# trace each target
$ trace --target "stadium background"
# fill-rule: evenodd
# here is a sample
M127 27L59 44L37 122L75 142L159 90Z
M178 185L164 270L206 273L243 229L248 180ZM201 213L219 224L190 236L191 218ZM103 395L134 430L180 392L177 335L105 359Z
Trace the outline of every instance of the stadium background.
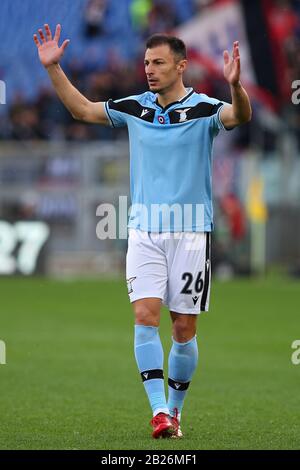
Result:
M299 305L300 249L300 106L295 103L293 83L300 78L300 1L168 0L2 0L0 6L0 78L1 82L0 133L0 339L6 347L6 361L0 359L1 413L0 448L96 448L100 449L161 448L196 449L213 448L299 448L299 367L291 362L293 340L300 339ZM213 241L213 283L210 314L202 317L199 323L200 364L186 404L183 424L187 438L180 443L164 442L152 443L147 425L149 410L136 370L132 349L132 316L124 282L125 240L99 240L96 235L97 205L111 202L118 208L118 196L129 194L127 133L122 129L116 130L75 122L55 96L46 73L39 62L32 36L47 21L53 30L57 22L62 24L62 38L72 39L61 64L73 84L90 99L98 101L139 93L146 89L143 67L144 40L152 33L161 31L177 33L188 44L190 64L185 81L193 89L229 101L228 88L222 77L222 52L238 39L241 45L243 81L250 95L254 111L252 122L231 132L220 134L215 144L213 179L216 228ZM165 346L171 343L166 311L162 319L162 335Z

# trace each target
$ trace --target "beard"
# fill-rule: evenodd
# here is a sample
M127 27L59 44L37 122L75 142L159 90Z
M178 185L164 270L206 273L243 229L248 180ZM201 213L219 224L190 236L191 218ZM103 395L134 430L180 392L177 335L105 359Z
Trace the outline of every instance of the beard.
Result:
M156 85L152 85L148 84L149 90L154 93L159 93L163 92L164 88L160 87L162 86Z

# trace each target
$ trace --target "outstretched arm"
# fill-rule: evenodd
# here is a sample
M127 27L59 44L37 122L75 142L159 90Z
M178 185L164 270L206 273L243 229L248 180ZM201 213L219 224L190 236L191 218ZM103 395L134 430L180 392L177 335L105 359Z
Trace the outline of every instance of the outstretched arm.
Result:
M252 113L249 97L246 91L241 84L240 79L240 61L239 44L237 40L233 45L233 51L231 59L227 50L223 52L224 62L224 76L230 86L232 101L232 105L223 106L220 115L222 122L226 128L231 128L250 121Z
M92 123L109 124L104 108L104 102L99 102L95 103L90 101L79 92L71 83L64 73L59 63L70 40L65 40L59 48L58 43L62 26L58 24L53 39L49 25L45 23L46 38L42 29L38 29L40 40L35 33L33 37L38 50L39 57L42 64L46 69L58 96L74 118L86 122Z

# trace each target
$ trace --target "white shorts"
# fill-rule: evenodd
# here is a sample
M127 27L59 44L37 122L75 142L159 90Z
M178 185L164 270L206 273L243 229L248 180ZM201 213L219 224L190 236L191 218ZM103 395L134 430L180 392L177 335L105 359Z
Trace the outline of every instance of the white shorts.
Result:
M134 229L129 229L128 248L126 262L126 274L129 298L131 302L144 298L160 298L170 311L185 314L198 314L202 311L208 311L209 303L211 272L210 252L211 238L209 232L196 232L150 233Z

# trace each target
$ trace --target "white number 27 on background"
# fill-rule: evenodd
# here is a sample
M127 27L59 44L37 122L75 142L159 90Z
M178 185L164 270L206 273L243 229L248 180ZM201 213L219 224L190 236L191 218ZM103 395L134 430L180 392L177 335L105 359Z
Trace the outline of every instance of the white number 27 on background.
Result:
M50 231L48 225L43 222L35 221L22 221L11 224L5 221L0 221L0 274L12 274L18 271L26 275L32 274L36 268L38 256L42 247L49 237ZM14 251L19 243L20 245L15 255Z

